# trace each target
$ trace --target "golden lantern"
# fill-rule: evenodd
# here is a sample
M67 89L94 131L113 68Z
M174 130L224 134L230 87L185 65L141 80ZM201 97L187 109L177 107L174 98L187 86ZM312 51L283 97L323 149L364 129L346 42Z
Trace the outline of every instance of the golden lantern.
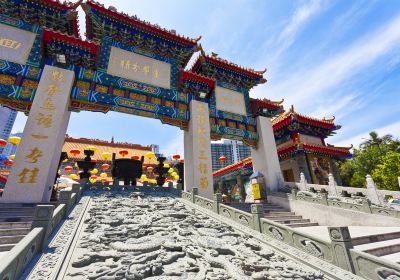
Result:
M75 168L78 168L79 167L77 162L74 163Z
M173 177L177 176L177 173L176 172L172 172L171 175Z
M68 162L68 158L67 158L62 161L64 163Z
M104 179L105 178L107 177L107 173L103 172L100 174L100 177Z
M94 146L88 146L84 149L86 150L90 150L94 152L94 154L97 150L98 149Z
M113 155L109 152L104 152L101 154L101 158L105 160L110 160L112 156Z
M76 174L71 174L70 173L69 178L73 180L78 180L79 178L80 177Z
M150 160L151 159L155 157L155 154L153 152L149 152L145 154L145 157Z
M170 165L166 163L162 166L165 168L170 168Z
M170 173L170 174L174 172L174 169L173 168L169 168L168 173Z
M9 157L10 160L14 160L15 158L15 154L11 155Z
M88 172L93 175L94 175L98 173L98 169L94 168L94 169Z
M21 140L21 138L16 136L11 136L13 137L9 137L8 142L15 146L19 144Z
M144 173L142 176L141 174L140 180L145 181L149 180L148 179L146 175Z

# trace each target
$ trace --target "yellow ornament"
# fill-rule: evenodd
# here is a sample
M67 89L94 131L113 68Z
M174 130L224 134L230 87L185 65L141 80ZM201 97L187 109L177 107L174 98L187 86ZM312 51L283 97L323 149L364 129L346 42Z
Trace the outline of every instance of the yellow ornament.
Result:
M9 137L8 142L15 146L16 145L18 145L20 143L21 139L22 138L15 136L11 136L13 137Z
M98 179L89 179L90 183L94 184L97 180Z
M149 152L145 154L145 157L150 160L151 159L155 157L155 154L153 152Z
M113 155L109 152L106 152L102 153L101 157L105 160L110 160L112 156Z
M171 168L168 170L168 174L169 172L170 174L174 172L174 170L175 169Z
M163 167L166 168L170 168L170 165L168 164L164 164Z
M96 169L91 170L89 173L94 175L98 173L98 169L94 168Z
M96 150L98 149L94 146L88 146L84 149L86 150L90 150L94 152L98 151Z
M172 172L171 175L173 177L177 176L177 173L176 172Z
M65 159L61 162L65 163L68 162L68 159Z
M71 174L69 175L70 179L76 180L80 178L79 177L77 174Z
M105 178L107 177L107 173L104 172L100 174L100 177L104 179Z
M142 175L141 175L140 179L143 181L147 181L148 179L146 175L144 174Z
M77 169L79 167L76 161L74 165Z
M11 155L9 157L10 160L14 160L15 158L15 154Z

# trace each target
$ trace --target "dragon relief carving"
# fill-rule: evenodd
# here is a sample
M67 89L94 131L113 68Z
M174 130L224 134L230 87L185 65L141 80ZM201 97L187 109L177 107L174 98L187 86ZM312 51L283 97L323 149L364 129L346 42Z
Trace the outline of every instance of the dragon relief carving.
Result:
M285 256L248 234L234 229L230 226L187 206L175 198L149 195L133 195L133 193L102 193L92 198L83 221L83 226L78 233L80 237L73 251L64 279L153 279L206 279L217 280L238 279L242 280L251 279L324 279L324 274Z

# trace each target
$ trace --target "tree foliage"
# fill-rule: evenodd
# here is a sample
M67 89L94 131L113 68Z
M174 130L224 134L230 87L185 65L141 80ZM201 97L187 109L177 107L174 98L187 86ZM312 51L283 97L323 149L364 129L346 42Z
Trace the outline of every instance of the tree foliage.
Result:
M400 142L398 139L394 139L392 135L385 135L381 137L375 132L374 131L370 132L370 138L363 142L358 149L354 149L353 154L353 159L345 160L341 162L339 167L343 185L354 187L364 187L366 184L365 176L370 174L381 189L396 190L399 188L397 179L400 175Z

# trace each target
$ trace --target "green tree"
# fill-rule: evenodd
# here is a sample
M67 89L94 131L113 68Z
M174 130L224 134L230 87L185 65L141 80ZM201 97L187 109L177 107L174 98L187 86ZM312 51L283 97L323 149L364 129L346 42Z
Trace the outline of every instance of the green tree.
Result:
M375 182L381 189L394 190L399 190L398 179L400 176L400 153L395 152L390 150L386 155L381 158L381 163L376 166L372 173L372 176Z

